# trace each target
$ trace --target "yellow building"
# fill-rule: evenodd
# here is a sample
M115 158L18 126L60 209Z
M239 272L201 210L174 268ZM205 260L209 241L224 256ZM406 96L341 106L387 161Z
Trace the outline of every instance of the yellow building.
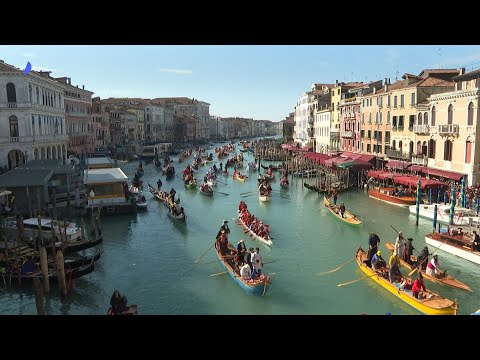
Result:
M422 154L423 148L423 134L414 132L414 127L418 112L428 111L428 97L433 94L442 93L453 90L453 85L452 77L459 74L459 70L453 69L436 69L432 70L423 70L418 76L406 73L401 79L392 84L386 78L382 87L362 97L361 112L361 152L374 154L387 160L395 159L410 162L417 153ZM415 145L419 140L422 145L418 150ZM392 168L394 163L399 164L399 161L390 163ZM423 130L419 128L415 130Z
M480 69L472 72L453 77L455 87L453 91L433 95L428 98L429 110L425 113L417 112L417 125L421 120L424 132L429 132L421 139L427 142L428 167L414 167L414 170L429 175L459 181L463 175L467 175L467 185L475 185L478 180L480 156L480 148L475 147L477 136L476 129L479 123L479 115Z

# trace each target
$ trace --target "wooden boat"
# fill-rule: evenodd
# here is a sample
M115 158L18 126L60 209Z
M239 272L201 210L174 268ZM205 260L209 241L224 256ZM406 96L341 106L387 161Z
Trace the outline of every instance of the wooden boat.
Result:
M473 291L471 287L452 277L451 275L447 274L442 278L437 278L433 276L427 274L423 269L416 270L421 272L424 278L430 281L444 285L468 291ZM400 257L401 264L409 270L412 270L416 267L411 265L405 261ZM394 244L390 243L391 242L386 242L386 247L392 254L395 248Z
M150 193L156 198L162 202L165 206L169 207L168 202L168 196L166 192L159 191L154 188L149 184L148 183L148 188ZM177 205L180 204L180 198L179 196L176 200L175 198L175 202Z
M424 299L418 299L413 296L411 290L402 289L401 284L397 283L391 283L388 279L388 272L386 273L386 277L380 273L376 273L373 269L366 265L363 261L367 259L367 254L360 246L357 251L356 258L357 263L361 270L371 279L397 297L420 312L429 315L457 315L458 304L456 300L452 301L432 292L427 289L426 293L430 295Z
M242 225L245 229L245 230L249 230L245 233L251 236L253 240L257 240L267 245L273 245L272 239L271 239L269 235L267 239L266 239L259 236L246 226L242 219L241 219L239 211L238 213L238 217Z
M268 165L270 166L266 166L262 164L261 163L261 167L265 170L272 169L270 170L274 171L278 170L282 168L281 166L274 166Z
M185 213L180 214L176 215L173 214L170 208L169 207L168 216L171 218L175 220L184 222L186 221L186 217Z
M237 284L245 291L250 294L262 296L266 291L271 284L271 281L269 277L263 275L259 278L255 280L243 280L239 273L239 270L235 271L232 266L228 260L232 258L222 256L219 249L215 246L216 253L220 263ZM228 241L228 247L234 249L233 245Z
M192 190L196 189L197 185L197 183L195 182L190 182L190 183L185 185L186 188L190 190Z
M241 174L239 175L238 173L234 173L233 178L238 180L242 182L246 182L245 181L248 177L248 176Z
M415 196L397 196L393 195L394 191L394 187L380 187L378 188L369 189L368 192L369 197L398 206L405 207L416 204L416 200Z
M209 180L208 178L207 183L210 187L215 186L216 186L216 179L212 178L210 179Z
M134 304L127 306L127 307L120 315L139 315L138 308L138 306ZM107 315L113 315L111 306L107 311Z
M348 224L357 226L362 224L362 222L354 215L348 211L345 211L343 219L342 217L339 210L339 206L336 206L330 203L329 198L325 197L324 198L324 203L328 210L338 219Z
M275 179L275 174L273 172L270 174L269 174L265 172L263 175L265 179L270 180L270 181Z
M21 271L15 270L8 270L5 268L0 268L0 274L6 278L10 278L13 280L17 279L21 279L21 281L33 281L34 278L39 278L41 281L42 277L43 277L39 262L35 264L31 264L28 266L24 264ZM65 279L67 280L79 278L88 274L94 271L94 266L95 262L94 258L90 258L90 261L86 264L77 267L73 267L65 268ZM54 268L49 268L48 271L49 282L58 282L58 277L57 273Z
M269 193L265 193L267 194L261 195L259 192L259 200L263 202L270 202L272 198L272 196L271 192Z
M144 175L144 171L143 168L137 168L136 173L137 174L139 178L143 176Z
M460 257L477 264L480 264L480 252L473 250L472 245L473 237L469 236L469 234L457 235L451 235L447 233L441 233L436 232L425 235L425 240L427 244L435 247L443 251Z
M206 196L212 197L214 193L212 188L211 187L207 185L207 188L208 190L204 190L202 186L199 187L199 189L200 193ZM211 191L208 191L209 189Z
M284 189L288 189L289 185L289 183L285 181L281 181L280 183L280 187Z
M317 186L309 184L304 182L303 185L308 189L313 190L320 194L326 193L327 189L317 187Z

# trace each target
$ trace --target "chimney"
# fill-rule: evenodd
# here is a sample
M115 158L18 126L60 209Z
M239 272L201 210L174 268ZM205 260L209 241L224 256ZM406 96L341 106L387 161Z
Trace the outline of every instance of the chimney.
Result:
M338 81L337 79L335 83L336 85L337 87L338 85Z
M389 77L388 79L388 84L390 85L391 84L390 79Z
M374 86L373 89L373 94L376 94L376 86Z
M465 74L465 70L467 69L463 68L460 68L459 71L459 75L464 75Z
M85 88L83 84L82 87L83 91Z
M388 92L388 85L387 78L385 78L384 83L384 91L387 92Z

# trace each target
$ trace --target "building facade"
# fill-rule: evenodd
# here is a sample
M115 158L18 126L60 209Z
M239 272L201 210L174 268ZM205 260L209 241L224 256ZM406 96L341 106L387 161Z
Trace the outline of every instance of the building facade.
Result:
M63 87L58 82L33 71L24 76L23 71L0 60L0 166L11 169L25 163L29 160L52 159L62 159L66 162L68 143L67 128L65 120L64 95Z

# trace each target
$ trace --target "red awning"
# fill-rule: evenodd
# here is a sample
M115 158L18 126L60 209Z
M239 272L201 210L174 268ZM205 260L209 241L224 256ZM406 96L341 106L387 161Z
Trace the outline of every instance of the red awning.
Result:
M406 162L397 160L390 160L385 166L389 168L398 169L402 170L407 168L412 165L410 162Z
M401 176L402 174L391 172L379 170L374 170L376 171L369 171L367 174L368 177L372 177L378 179L392 179L392 178Z
M450 179L457 181L459 181L467 174L463 174L449 171L431 168L426 167L422 166L417 166L415 165L410 168L410 170L420 172L426 175L429 175L442 177Z
M442 182L437 180L422 178L423 177L407 176L398 176L400 177L395 177L394 182L403 185L411 187L416 187L419 180L420 180L421 184L421 189L425 189L427 187L436 187L441 186L446 184Z
M374 155L363 155L357 159L362 161L369 162L376 158L375 157Z
M353 159L357 159L361 157L362 155L363 154L348 152L349 151L345 151L341 153L341 156L344 157L349 157Z

